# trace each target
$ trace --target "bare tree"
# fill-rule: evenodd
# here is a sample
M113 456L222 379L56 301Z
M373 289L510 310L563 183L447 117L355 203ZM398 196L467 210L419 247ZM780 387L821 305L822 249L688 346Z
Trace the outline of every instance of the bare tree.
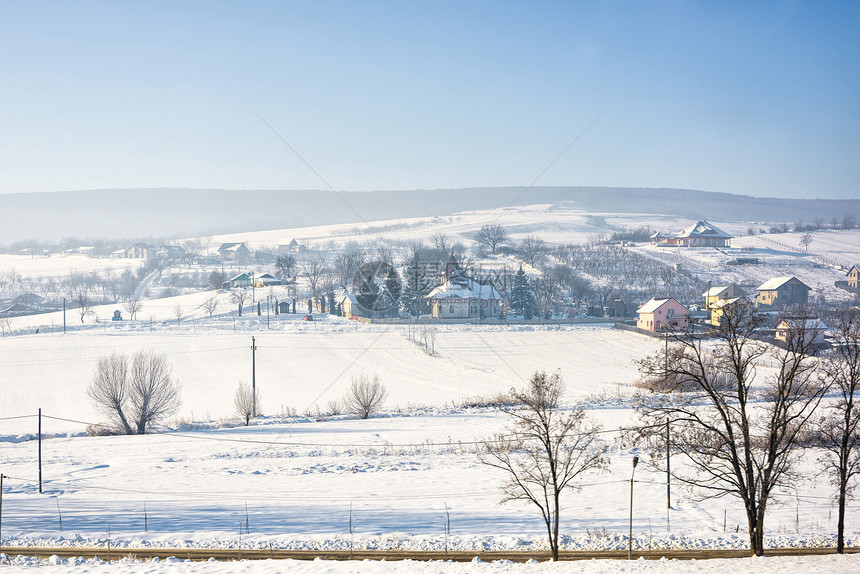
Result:
M89 398L95 403L96 407L110 417L114 427L125 434L135 434L126 414L129 393L128 356L114 354L99 359L93 379L87 391Z
M0 333L4 338L7 332L11 332L11 322L9 318L0 318Z
M546 258L547 252L547 247L545 242L541 239L537 237L529 235L524 238L520 243L520 249L523 253L525 262L531 266L536 267Z
M137 313L143 308L143 303L136 297L132 296L123 303L123 307L129 314L130 320L135 320Z
M837 400L830 407L827 414L818 423L823 448L827 451L824 461L837 488L838 510L837 539L837 553L844 553L845 544L844 537L846 502L853 490L855 477L860 475L860 407L857 403L860 398L860 316L854 310L843 314L838 321L833 349L825 359L823 368L825 376L832 384L832 389L836 392Z
M328 411L331 415L335 416L341 414L343 410L343 406L340 400L336 399L332 399L328 401Z
M807 232L801 236L799 241L800 245L804 247L806 254L809 250L809 245L813 242L813 238L812 234Z
M238 312L239 316L242 316L243 308L245 303L249 297L249 293L244 289L240 288L235 290L231 292L231 300L238 305Z
M559 560L559 529L562 492L577 487L577 479L586 471L607 469L606 445L598 441L598 425L586 424L584 411L577 409L564 413L558 404L565 387L559 373L535 372L525 389L512 389L510 396L521 408L503 408L514 420L505 433L485 442L480 458L482 463L503 470L507 475L502 502L520 500L528 502L538 507L546 527L553 560Z
M156 422L175 412L181 403L180 397L181 387L171 376L171 370L165 355L146 351L140 351L133 356L130 365L130 396L131 416L136 425L136 434L143 434Z
M350 388L343 400L343 410L362 419L366 419L370 418L377 413L384 403L388 396L388 390L379 380L378 374L371 377L362 375L359 377L353 377Z
M490 250L492 254L495 254L498 247L502 244L507 241L509 237L507 231L499 224L486 224L476 233L474 240L480 245Z
M642 362L642 371L650 377L664 377L684 385L690 392L676 393L671 399L649 403L641 407L644 423L652 429L671 419L673 429L672 448L687 464L672 464L672 474L676 479L701 493L703 498L734 496L743 502L747 516L751 554L764 555L763 535L765 512L776 488L791 485L798 477L795 463L802 436L826 389L813 375L814 365L809 356L813 341L801 326L793 330L784 348L775 348L757 340L757 331L763 320L751 303L739 303L728 308L721 318L716 344L691 333L675 334L668 353L660 352ZM777 366L777 373L763 381L756 378L756 362L766 354L772 354Z
M109 416L114 427L125 434L143 434L156 422L173 413L180 406L180 384L171 378L170 369L165 356L141 350L130 359L125 355L114 354L100 359L88 390L88 395L97 408Z
M226 275L222 272L213 270L207 277L207 285L209 289L216 290L220 290L224 288L224 283L226 280Z
M275 262L276 267L281 278L286 279L292 276L297 264L297 259L291 254L278 256Z
M234 397L234 407L239 415L245 419L245 426L248 426L251 418L261 414L261 400L260 393L253 389L246 383L240 382L236 390Z
M381 242L375 246L374 253L374 259L388 265L393 265L394 259L394 250L389 244Z
M353 241L348 243L340 254L334 259L334 267L337 278L341 286L347 286L352 282L358 269L366 262L366 256L364 251L359 244Z
M213 316L219 305L219 303L217 295L211 297L204 301L202 305L203 309L207 312L209 317Z
M556 277L550 271L535 279L533 285L534 297L539 313L541 320L551 318L552 314L552 308L559 303L560 287Z
M71 300L77 305L79 314L80 314L81 323L84 323L85 318L92 310L92 306L93 304L88 292L85 288L81 287L75 293Z
M306 278L311 289L313 297L316 297L319 284L322 278L330 272L327 267L326 256L323 254L314 254L309 256L299 263L299 273Z
M568 282L567 286L572 297L577 305L594 293L594 288L589 280L582 276L574 273Z
M183 305L178 304L174 306L173 313L174 315L177 319L177 324L179 325L181 321L181 319L184 315L184 310L182 306Z
M438 250L443 257L449 253L451 248L450 238L447 234L440 232L432 235L430 239L435 249Z

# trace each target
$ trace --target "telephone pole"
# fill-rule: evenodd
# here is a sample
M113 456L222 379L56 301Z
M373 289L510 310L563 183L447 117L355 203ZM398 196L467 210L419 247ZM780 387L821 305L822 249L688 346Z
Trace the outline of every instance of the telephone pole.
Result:
M3 485L3 479L6 477L0 472L0 541L2 541L2 505Z
M43 491L42 486L42 411L40 407L38 410L38 468L39 490L40 495Z
M255 337L252 336L252 344L251 348L252 352L252 416L255 417L257 416L256 409L256 384L255 353L257 349L255 343Z

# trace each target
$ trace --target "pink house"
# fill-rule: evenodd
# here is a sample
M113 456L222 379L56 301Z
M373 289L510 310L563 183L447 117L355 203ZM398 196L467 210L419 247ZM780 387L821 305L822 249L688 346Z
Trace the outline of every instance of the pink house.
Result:
M684 330L688 325L688 309L670 297L671 298L653 298L638 309L637 327L645 330L656 331Z

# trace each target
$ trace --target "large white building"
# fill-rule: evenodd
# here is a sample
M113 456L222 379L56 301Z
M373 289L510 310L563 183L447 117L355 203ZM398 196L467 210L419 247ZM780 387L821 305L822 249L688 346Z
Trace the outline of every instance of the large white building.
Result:
M501 295L491 283L482 283L468 276L452 255L446 266L446 277L441 285L437 286L425 297L431 301L431 312L433 318L474 318L479 316L483 318L497 317L499 314Z

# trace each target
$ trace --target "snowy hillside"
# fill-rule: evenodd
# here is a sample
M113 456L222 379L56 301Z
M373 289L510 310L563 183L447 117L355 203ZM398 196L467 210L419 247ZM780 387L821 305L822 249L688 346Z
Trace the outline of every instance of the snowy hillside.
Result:
M2 545L49 544L80 546L106 543L109 527L112 544L125 549L147 545L319 549L369 548L458 549L545 549L545 533L536 513L525 504L498 505L504 477L479 462L480 441L504 429L509 417L484 403L527 380L535 370L559 371L567 383L563 406L581 405L591 419L602 425L611 463L608 474L591 472L582 478L582 490L569 495L562 521L562 549L621 549L626 545L631 461L635 454L647 462L637 471L634 534L636 548L745 548L748 542L742 506L733 499L703 500L672 484L672 506L667 512L665 476L646 464L652 453L629 446L622 431L636 420L638 361L664 348L660 340L612 328L610 323L581 324L583 304L569 318L556 312L548 325L512 320L511 324L435 323L427 317L419 327L433 329L432 348L418 344L410 321L365 324L318 312L306 321L308 280L297 272L289 285L242 290L248 297L240 317L233 290L214 290L208 279L221 273L221 264L188 262L146 267L141 260L7 255L0 258L0 276L9 299L33 286L55 294L74 277L103 300L82 315L70 304L65 317L60 310L5 318L0 346L0 446L4 484ZM546 254L553 266L528 265L518 247L494 254L472 252L474 234L489 222L505 226L515 247L527 236L538 236L549 245L599 243L599 237L624 228L681 229L689 221L675 216L601 214L542 206L465 212L453 216L286 229L192 239L210 256L222 242L245 242L251 249L275 248L294 239L334 259L349 242L398 247L444 234L449 242L462 242L476 266L515 268L521 264L537 279L566 260L592 283L592 297L610 296L621 278L608 264L627 257L630 283L644 276L645 264L658 263L634 296L680 284L698 302L702 284L735 282L754 287L772 276L795 275L829 300L842 301L850 295L834 287L858 252L859 231L816 231L807 254L796 233L741 236L728 249L656 247L647 242L601 246L603 260L580 248ZM105 420L86 395L99 358L142 350L164 354L182 388L180 409L151 435L87 437L88 426ZM835 517L828 478L818 474L818 452L808 452L801 463L804 477L793 491L780 492L769 509L765 540L768 546L820 546L833 544ZM380 416L365 421L333 411L355 376L378 376L390 393ZM264 415L242 427L232 400L239 383L252 381L252 360ZM112 298L110 278L126 272L142 305L133 321L124 305L129 295ZM42 409L44 493L39 494L34 439L38 409ZM227 263L224 273L275 271L273 262ZM848 544L860 543L856 503L849 505ZM298 299L297 313L275 314L270 302ZM746 222L714 222L732 234L744 235ZM761 376L772 374L772 364L761 360ZM737 258L756 258L757 264L735 265ZM472 567L514 570L506 565ZM120 310L124 320L110 320Z
M302 413L325 409L330 400L341 398L354 376L377 373L391 391L389 408L427 405L438 407L471 397L492 395L518 385L538 369L569 372L568 390L570 399L614 390L615 385L627 385L637 376L634 361L656 349L657 341L606 327L440 327L436 339L436 353L432 355L407 338L407 326L364 325L329 316L310 323L297 316L280 315L266 330L265 316L239 320L236 332L231 318L157 322L152 332L147 321L115 323L107 322L65 335L58 331L5 338L0 346L3 386L0 418L34 413L40 407L58 417L95 421L99 420L85 393L98 359L113 353L130 353L145 348L166 355L183 387L182 417L191 420L230 418L234 391L239 381L251 382L251 335L256 337L256 375L265 414L277 415L290 408ZM0 434L32 431L31 423L0 423ZM61 430L75 430L67 425Z

